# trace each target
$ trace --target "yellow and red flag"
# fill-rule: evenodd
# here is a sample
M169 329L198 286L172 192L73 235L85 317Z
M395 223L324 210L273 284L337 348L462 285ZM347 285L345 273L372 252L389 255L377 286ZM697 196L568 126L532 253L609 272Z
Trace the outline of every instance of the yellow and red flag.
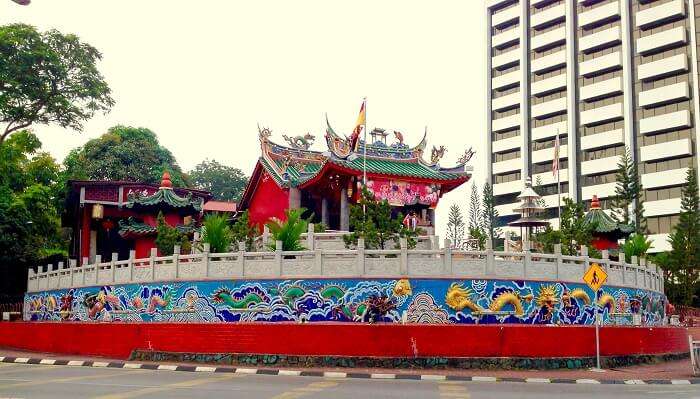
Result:
M351 147L353 151L357 150L359 143L359 138L363 128L365 128L366 124L366 109L365 111L366 103L366 99L363 100L356 124L351 136Z

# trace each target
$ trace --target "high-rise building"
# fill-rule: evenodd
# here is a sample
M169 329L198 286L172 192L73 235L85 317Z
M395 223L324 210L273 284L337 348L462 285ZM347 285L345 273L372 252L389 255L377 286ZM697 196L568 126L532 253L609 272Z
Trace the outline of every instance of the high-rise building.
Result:
M655 251L668 250L667 236L678 219L681 191L689 167L698 168L698 142L695 131L700 124L700 107L698 91L698 51L700 0L486 0L487 30L487 81L488 173L503 224L518 216L513 211L525 179L529 176L542 193L547 205L547 217L557 225L557 177L551 172L556 135L560 137L560 187L562 199L567 196L577 201L590 202L593 195L598 195L604 208L609 209L615 192L617 163L627 147L639 169L645 197L645 214Z

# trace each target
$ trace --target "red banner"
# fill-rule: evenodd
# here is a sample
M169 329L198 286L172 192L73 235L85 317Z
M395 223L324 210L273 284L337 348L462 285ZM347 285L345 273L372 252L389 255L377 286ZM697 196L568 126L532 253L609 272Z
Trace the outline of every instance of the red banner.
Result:
M412 183L396 180L369 180L367 183L368 190L374 194L375 199L380 200L387 200L391 206L399 206L419 204L436 206L439 198L439 194L440 186L436 184L428 184Z

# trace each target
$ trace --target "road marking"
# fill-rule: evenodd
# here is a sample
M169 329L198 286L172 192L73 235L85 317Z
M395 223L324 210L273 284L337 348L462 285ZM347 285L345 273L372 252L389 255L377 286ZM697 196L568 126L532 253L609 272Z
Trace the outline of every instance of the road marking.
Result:
M324 377L329 378L345 378L347 377L347 373L343 372L324 372Z
M156 368L159 370L166 370L175 371L177 370L177 366L175 365L160 365Z
M449 381L445 381L438 384L439 393L441 398L469 399L470 395L466 387L460 383Z
M72 360L67 363L68 366L82 366L86 363L83 361L78 361Z
M395 379L395 374L379 373L374 373L369 376L373 379Z
M335 387L339 384L338 381L317 381L309 384L303 387L296 388L282 393L272 397L272 399L294 399L302 397L310 394L317 393L321 392L329 388Z
M198 366L194 368L196 372L215 372L216 368L217 367L202 366Z
M497 378L496 377L482 376L473 376L471 379L476 382L497 382Z
M17 358L13 361L16 363L27 363L29 360L29 358Z
M592 379L577 379L576 382L578 384L600 384L600 381Z
M279 370L278 375L283 376L300 376L301 372L300 370Z
M428 374L430 375L421 375L421 380L430 380L435 381L446 380L446 376L444 375L432 375Z
M46 365L54 365L56 361L57 360L51 359L44 359L40 360L39 364Z
M671 379L671 384L674 385L687 385L691 384L689 380L677 380L673 379L672 381Z
M190 389L200 385L218 382L241 377L234 374L228 374L223 376L214 377L198 378L160 386L154 387L149 387L122 393L112 394L97 397L96 399L122 399L138 397L154 393L170 391L180 389Z
M125 363L123 366L124 369L139 369L141 368L141 364L137 363Z
M243 368L236 368L235 373L238 374L256 374L258 370L257 369Z
M646 383L642 380L634 379L630 379L632 380L625 380L624 383L628 385L645 385Z
M551 383L551 380L547 378L527 378L526 377L525 382L530 383Z
M107 362L93 362L92 365L92 367L108 367L109 363Z
M148 371L144 370L140 370L138 371L132 371L126 372L122 371L118 373L101 374L93 375L71 377L52 379L44 379L38 380L19 383L11 384L0 385L0 390L11 388L42 385L58 383L62 383L85 380L90 379L97 379L101 378L118 376L129 375L124 373L144 373Z

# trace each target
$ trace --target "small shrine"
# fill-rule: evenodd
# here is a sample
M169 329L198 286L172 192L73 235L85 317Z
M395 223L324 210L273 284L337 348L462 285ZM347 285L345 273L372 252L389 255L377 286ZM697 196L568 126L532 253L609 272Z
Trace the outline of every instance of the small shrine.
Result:
M601 208L599 200L597 196L593 195L591 202L590 209L586 214L584 220L584 225L592 227L592 246L599 250L619 249L618 241L629 236L634 230L634 226L618 223L612 217Z
M349 231L349 205L358 202L365 173L367 189L374 194L376 199L388 201L396 214L415 213L418 217L418 226L429 232L434 232L435 220L435 209L441 196L469 180L471 168L467 164L473 155L471 148L462 155L454 167L441 167L440 161L446 151L445 147L433 148L428 162L423 159L427 144L427 131L416 146L405 145L403 134L395 130L392 134L383 129L376 128L370 132L371 142L338 134L326 119L326 151L316 151L309 149L315 138L311 135L292 137L283 136L288 145L284 146L272 141L270 129L258 129L261 148L261 154L239 205L239 210L248 210L251 223L261 225L274 216L283 220L285 209L303 207L313 213L315 223L323 223L331 230ZM387 136L393 136L395 142L388 144Z
M539 227L548 226L549 222L541 219L538 215L544 211L544 207L541 203L541 196L534 191L531 184L531 178L527 177L524 189L517 198L521 201L520 205L512 211L520 214L520 218L512 222L508 223L509 226L521 228L521 235L523 244L529 241L532 228ZM523 249L528 246L523 245Z
M131 250L136 250L136 257L147 257L155 243L158 214L162 212L166 223L177 228L184 233L193 235L205 209L204 205L211 197L210 193L193 189L173 188L169 173L165 172L159 186L140 183L120 181L69 181L69 194L66 201L66 212L63 217L63 226L71 228L73 232L69 249L70 256L81 260L86 258L92 263L98 254L105 260L109 260L112 253L117 253L120 259L127 259Z

